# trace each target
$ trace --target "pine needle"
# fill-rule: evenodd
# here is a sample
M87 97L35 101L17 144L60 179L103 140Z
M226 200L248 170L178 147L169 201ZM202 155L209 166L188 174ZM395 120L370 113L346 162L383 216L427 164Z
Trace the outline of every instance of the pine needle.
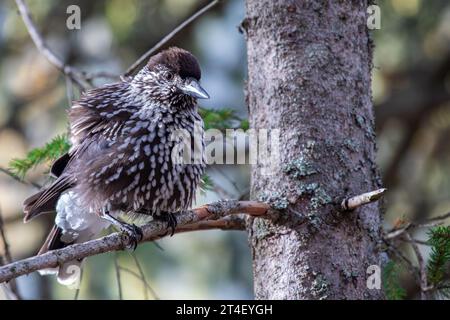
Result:
M436 289L436 294L441 295L447 298L450 298L450 284L447 276L448 268L450 261L450 226L438 226L430 230L428 234L429 236L428 243L431 247L431 252L428 260L427 269L429 283Z
M9 164L10 171L22 180L28 172L30 170L40 164L50 162L56 159L65 153L69 150L70 146L67 135L66 134L62 135L59 135L54 138L43 147L39 148L35 148L28 152L25 158L18 158L12 159Z
M236 129L240 128L244 130L247 130L249 126L248 124L248 120L243 120L239 118L234 110L226 108L217 110L201 108L200 107L199 112L204 121L205 125L205 129L216 129L220 130L231 129Z
M400 283L400 279L401 265L396 263L396 262L392 260L387 263L383 269L382 276L382 281L384 290L386 297L390 300L402 300L406 297L406 293L405 289L401 287Z

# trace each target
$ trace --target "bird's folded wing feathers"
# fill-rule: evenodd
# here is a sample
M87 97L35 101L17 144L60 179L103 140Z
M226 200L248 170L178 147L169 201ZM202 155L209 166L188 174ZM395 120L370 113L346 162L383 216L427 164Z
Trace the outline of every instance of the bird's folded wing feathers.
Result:
M69 112L71 137L73 145L82 143L84 139L100 134L107 137L113 135L119 131L121 126L129 117L133 111L131 107L127 106L125 102L120 101L118 97L122 91L126 90L128 83L121 82L88 91L80 100L75 102Z
M23 210L25 214L24 221L26 222L39 215L43 213L51 212L55 210L56 204L59 197L64 191L74 186L76 181L74 177L66 176L62 176L55 181L52 185L25 200Z

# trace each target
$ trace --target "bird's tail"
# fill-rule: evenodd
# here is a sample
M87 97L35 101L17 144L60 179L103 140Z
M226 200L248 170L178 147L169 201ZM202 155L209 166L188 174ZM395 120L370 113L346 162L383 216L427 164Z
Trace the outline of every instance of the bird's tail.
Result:
M59 283L64 285L78 287L81 279L82 260L73 260L57 266L59 267L40 270L38 272L42 275L56 275ZM65 239L63 229L54 224L44 243L38 253L38 255L44 254L50 251L60 249L74 243L78 239Z
M49 251L60 249L75 243L82 243L90 240L98 236L102 230L108 227L109 223L101 218L81 204L79 199L74 192L70 191L61 195L57 203L56 209L57 215L55 219L55 224L51 230L38 254L43 254ZM55 268L41 270L38 272L42 275L52 274L57 275L58 282L73 288L77 288L81 278L82 264L83 260L73 260L64 263Z

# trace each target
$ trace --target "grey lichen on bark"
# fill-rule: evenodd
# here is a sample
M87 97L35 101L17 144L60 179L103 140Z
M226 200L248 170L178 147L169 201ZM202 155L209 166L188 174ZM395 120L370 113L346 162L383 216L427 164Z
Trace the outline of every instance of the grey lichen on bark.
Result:
M376 151L371 93L372 44L366 24L367 1L310 1L246 0L247 15L241 26L247 41L248 65L247 99L250 116L250 127L257 129L281 129L281 164L275 167L271 175L263 174L261 164L252 168L251 198L267 201L280 211L280 218L275 221L253 218L248 221L249 240L252 248L255 298L264 299L383 299L381 290L367 288L367 268L371 265L382 265L383 255L379 248L381 237L381 214L378 202L344 213L337 210L343 197L378 189L381 185L375 161Z

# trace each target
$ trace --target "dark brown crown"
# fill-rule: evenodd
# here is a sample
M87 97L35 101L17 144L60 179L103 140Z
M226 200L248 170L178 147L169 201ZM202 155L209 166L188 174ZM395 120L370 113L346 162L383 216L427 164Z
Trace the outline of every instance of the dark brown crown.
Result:
M151 57L147 65L150 70L154 70L157 65L163 65L170 69L174 72L178 74L183 78L192 77L200 81L201 75L201 71L197 60L194 55L187 51L176 47L171 47Z

